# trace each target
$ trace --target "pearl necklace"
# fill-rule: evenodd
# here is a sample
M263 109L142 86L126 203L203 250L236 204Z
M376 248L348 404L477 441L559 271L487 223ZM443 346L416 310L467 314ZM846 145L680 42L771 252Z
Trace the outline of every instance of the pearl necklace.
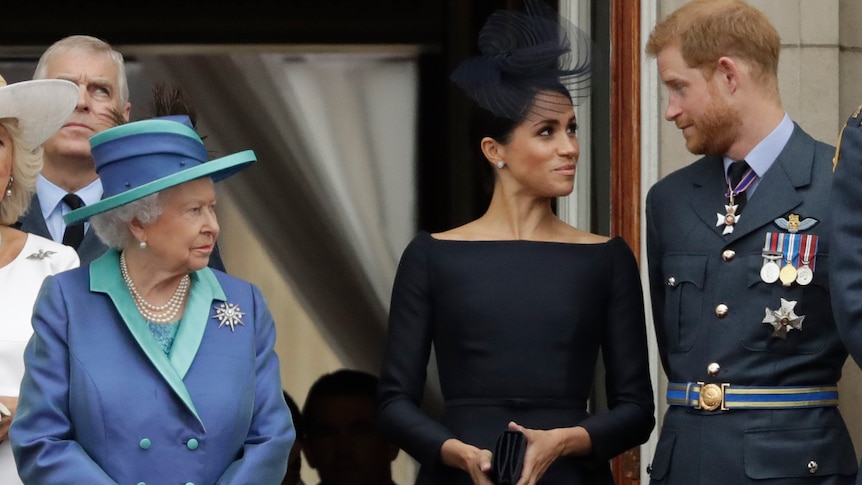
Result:
M188 274L184 275L181 279L177 289L167 303L163 305L154 305L146 301L138 291L128 272L125 256L125 251L120 255L120 268L123 279L131 294L139 312L145 319L154 323L169 323L175 321L177 316L182 309L190 286L190 278Z

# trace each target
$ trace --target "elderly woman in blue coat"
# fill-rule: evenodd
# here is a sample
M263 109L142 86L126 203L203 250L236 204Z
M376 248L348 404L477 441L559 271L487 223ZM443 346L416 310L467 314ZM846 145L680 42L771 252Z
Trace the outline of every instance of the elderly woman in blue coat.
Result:
M278 484L285 473L287 458L296 434L282 394L278 360L273 348L275 337L274 321L257 286L206 267L220 230L216 219L214 183L254 163L256 155L249 150L207 162L207 151L186 116L143 120L118 126L91 137L92 152L105 192L103 200L68 213L67 224L89 218L98 236L114 249L89 265L46 279L33 313L34 334L25 351L25 371L18 410L10 435L20 475L25 483L148 484Z

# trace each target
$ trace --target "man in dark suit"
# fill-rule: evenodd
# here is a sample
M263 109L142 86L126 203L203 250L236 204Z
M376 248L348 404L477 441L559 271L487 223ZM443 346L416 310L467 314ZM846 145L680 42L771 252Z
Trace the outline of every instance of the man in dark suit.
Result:
M64 126L44 144L43 166L29 210L18 222L19 229L74 247L78 253L82 266L88 264L103 254L107 248L85 222L67 226L63 220L63 215L83 205L89 205L101 200L103 191L90 150L89 137L121 122L129 121L131 109L128 83L123 56L101 39L84 35L72 35L57 41L42 54L34 73L34 79L56 78L69 80L78 84L81 93L77 107ZM217 245L210 259L210 268L225 270Z
M779 97L777 71L781 38L763 13L739 0L693 0L654 27L646 51L657 58L661 80L668 89L667 119L681 129L689 151L704 157L664 178L649 191L646 205L647 247L652 307L661 360L668 378L667 407L651 469L651 484L717 485L766 483L853 484L857 466L852 442L838 408L837 384L847 353L839 338L833 318L828 284L829 210L833 148L810 137L786 115Z
M29 211L20 221L20 229L75 247L84 266L105 252L106 247L85 223L67 227L61 216L83 204L88 205L99 201L102 195L102 187L90 152L89 137L116 124L113 113L119 114L127 122L131 109L128 84L122 55L102 40L90 36L74 35L59 40L43 53L34 72L34 79L61 78L77 83L81 92L77 107L65 125L44 144L43 169L37 184L37 190Z

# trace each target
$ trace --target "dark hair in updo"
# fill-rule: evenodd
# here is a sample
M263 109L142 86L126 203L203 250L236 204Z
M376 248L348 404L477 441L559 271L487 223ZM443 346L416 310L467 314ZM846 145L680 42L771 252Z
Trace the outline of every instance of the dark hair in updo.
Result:
M536 99L535 94L525 105L522 110L522 115L516 118L512 118L504 116L500 116L482 107L475 103L473 105L473 114L476 126L476 134L478 139L485 137L489 137L502 144L507 144L511 139L512 134L515 128L521 123L529 118L529 114L534 106ZM569 98L569 92L565 86L559 84L554 88L549 88L545 90L561 94L562 96ZM574 106L571 103L569 107Z
M450 78L471 99L496 117L507 118L513 122L512 128L528 117L534 107L561 112L571 110L574 100L588 95L593 64L597 56L596 46L586 34L539 0L524 0L525 11L497 10L489 17L480 31L478 42L480 55L463 61L452 73ZM545 92L561 93L570 101L561 103L557 97L543 96ZM512 129L492 128L502 138ZM507 123L495 122L488 125L505 127Z

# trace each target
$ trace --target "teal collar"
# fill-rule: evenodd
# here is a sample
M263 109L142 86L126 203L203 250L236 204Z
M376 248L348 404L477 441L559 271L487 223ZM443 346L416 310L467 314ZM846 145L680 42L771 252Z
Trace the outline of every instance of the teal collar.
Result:
M209 320L213 300L226 301L226 296L210 267L191 273L191 286L188 300L170 355L166 356L147 326L147 322L138 311L119 270L119 252L112 249L90 264L90 291L105 293L110 297L127 327L147 357L190 411L201 421L183 380L192 363L203 338Z

